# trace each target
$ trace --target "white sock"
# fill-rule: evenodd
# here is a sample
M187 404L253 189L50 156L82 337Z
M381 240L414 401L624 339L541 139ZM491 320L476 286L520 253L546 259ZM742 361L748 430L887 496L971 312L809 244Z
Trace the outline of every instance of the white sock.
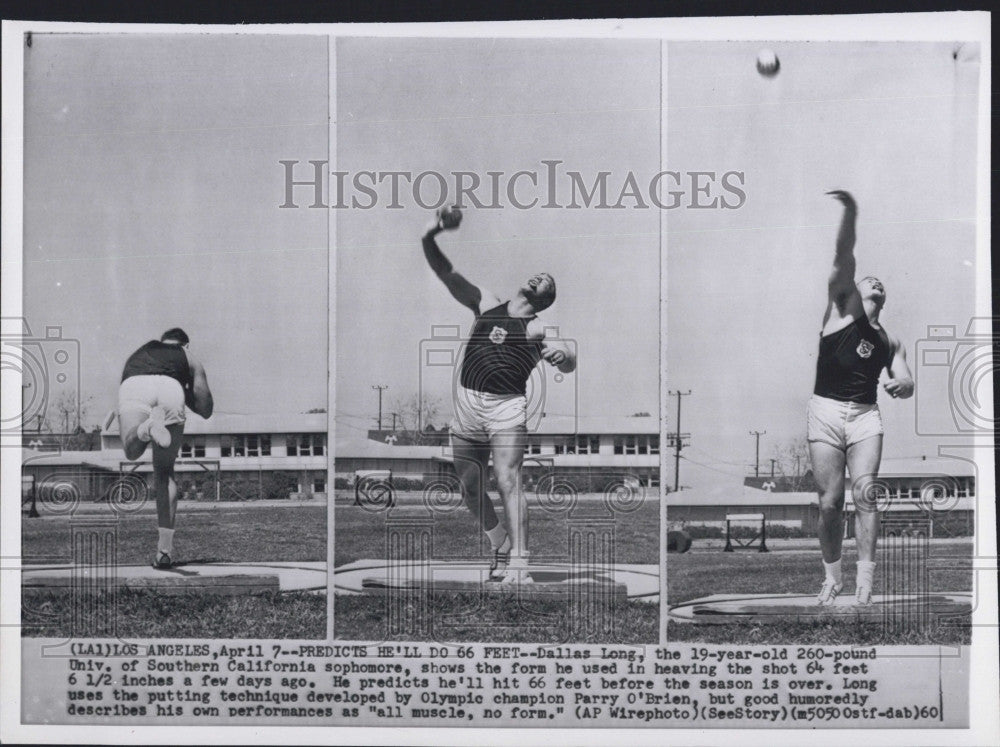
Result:
M823 562L826 578L831 580L840 586L842 583L842 575L841 564L842 560L840 559L831 563Z
M507 533L501 522L498 522L496 526L491 529L484 531L490 542L492 549L496 550L503 545L507 538Z
M874 575L876 563L873 561L865 561L859 560L857 564L857 586L866 588L870 590L873 589Z
M158 552L170 554L173 552L173 543L174 529L158 528L158 543L157 548Z

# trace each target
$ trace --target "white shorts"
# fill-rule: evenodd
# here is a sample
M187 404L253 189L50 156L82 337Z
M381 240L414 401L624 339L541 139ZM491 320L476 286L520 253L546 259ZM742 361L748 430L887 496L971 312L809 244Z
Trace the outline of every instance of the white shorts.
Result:
M120 384L118 399L119 423L124 413L126 419L136 419L141 422L148 418L154 408L159 407L163 413L164 425L184 424L186 418L184 389L175 378L161 375L142 375L129 377Z
M459 386L455 396L455 408L456 416L451 425L452 434L465 440L489 442L492 436L499 432L526 426L526 397L522 395L500 395L475 391Z
M807 411L807 440L827 443L845 451L850 446L872 437L884 434L884 430L878 404L863 404L840 401L814 395L810 399Z

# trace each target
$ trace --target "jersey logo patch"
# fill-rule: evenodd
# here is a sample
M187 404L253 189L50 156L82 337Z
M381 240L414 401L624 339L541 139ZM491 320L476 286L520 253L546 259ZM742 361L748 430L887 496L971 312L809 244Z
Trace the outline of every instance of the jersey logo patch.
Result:
M862 339L857 347L856 351L859 356L866 359L869 358L874 350L874 345L866 340Z
M506 329L498 326L494 326L489 336L490 341L495 344L502 344L506 339L508 332Z

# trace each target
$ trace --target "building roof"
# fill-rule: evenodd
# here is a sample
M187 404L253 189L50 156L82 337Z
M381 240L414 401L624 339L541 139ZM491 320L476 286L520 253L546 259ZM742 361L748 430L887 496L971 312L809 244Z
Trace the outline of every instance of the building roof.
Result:
M575 415L567 414L546 415L538 420L533 432L548 435L571 434L620 434L653 435L660 433L659 417L651 416L597 416L580 413Z
M212 417L206 420L188 410L184 435L235 434L313 433L327 433L329 425L327 413L268 413L256 414L214 413ZM117 417L113 418L110 427L101 435L120 435Z
M976 465L972 462L959 458L927 456L925 457L883 457L879 472L880 477L891 477L910 476L915 477L939 475L945 475L955 477L970 477L976 475Z
M23 467L38 466L67 466L88 467L93 469L117 471L124 457L121 453L102 451L43 451L27 448L22 448L22 463Z
M335 445L334 458L343 458L398 459L428 459L450 455L450 448L439 445L426 446L410 445L391 445L370 439L360 438L338 438Z

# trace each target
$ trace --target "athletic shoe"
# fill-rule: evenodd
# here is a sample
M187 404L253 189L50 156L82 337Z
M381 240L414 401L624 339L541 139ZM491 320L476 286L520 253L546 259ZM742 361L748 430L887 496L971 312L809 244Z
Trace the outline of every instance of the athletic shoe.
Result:
M153 441L162 448L168 448L171 444L171 434L162 421L157 420L153 420L149 429L149 433Z
M163 570L172 568L172 561L170 556L167 552L158 551L152 563L152 568Z
M153 424L152 418L148 418L138 426L136 432L136 437L141 441L148 443L151 439L150 430Z
M490 566L488 581L500 581L504 580L506 576L506 572L510 559L511 544L508 538L501 546L502 549L506 545L506 551L499 548L493 550L493 554Z
M838 595L843 588L842 584L838 583L831 579L825 579L816 603L821 606L830 606L834 604Z
M169 431L161 420L151 415L146 421L139 425L136 432L137 437L142 441L147 443L152 441L162 448L168 448L171 443L171 436Z
M856 592L856 600L855 604L859 606L869 606L873 604L872 599L872 589L864 586L858 586Z

